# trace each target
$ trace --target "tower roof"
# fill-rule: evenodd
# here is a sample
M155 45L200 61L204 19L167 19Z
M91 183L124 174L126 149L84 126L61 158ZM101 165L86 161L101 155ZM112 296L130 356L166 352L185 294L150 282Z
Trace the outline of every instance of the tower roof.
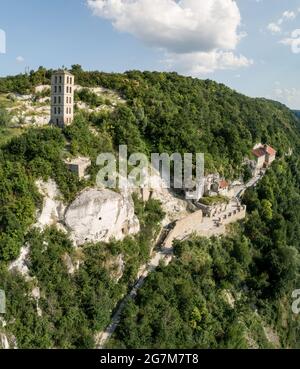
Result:
M73 74L66 70L60 69L58 70L53 72L53 75L64 74L68 75L73 76Z

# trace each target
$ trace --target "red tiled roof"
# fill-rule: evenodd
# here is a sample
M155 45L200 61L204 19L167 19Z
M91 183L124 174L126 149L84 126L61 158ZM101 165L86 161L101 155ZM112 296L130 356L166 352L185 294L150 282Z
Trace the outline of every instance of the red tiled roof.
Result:
M266 151L265 148L261 147L262 148L258 148L252 151L253 155L257 157L258 158L262 157L266 155Z
M265 149L267 154L271 156L272 156L276 155L276 150L274 149L270 146L266 145Z
M221 180L219 183L219 188L222 189L228 188L229 185L227 181L225 180Z

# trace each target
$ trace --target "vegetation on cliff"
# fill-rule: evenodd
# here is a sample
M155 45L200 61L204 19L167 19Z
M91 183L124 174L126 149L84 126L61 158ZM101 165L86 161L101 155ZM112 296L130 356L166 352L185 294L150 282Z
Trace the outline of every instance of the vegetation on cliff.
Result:
M123 315L112 347L141 348L237 348L258 347L263 348L288 347L299 348L300 320L291 310L292 298L292 291L299 288L300 242L300 171L300 159L277 162L256 189L248 190L244 198L250 212L246 222L235 227L228 237L207 239L197 238L182 242L177 242L175 248L176 260L167 267L163 267L157 272L150 275L134 302L129 303ZM274 332L275 340L268 340L265 332L268 329Z

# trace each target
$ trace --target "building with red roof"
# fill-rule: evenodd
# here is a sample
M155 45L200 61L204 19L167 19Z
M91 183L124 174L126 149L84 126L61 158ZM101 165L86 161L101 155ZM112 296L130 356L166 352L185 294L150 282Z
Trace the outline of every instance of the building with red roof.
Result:
M228 195L229 187L229 183L224 179L222 179L212 184L212 188L213 192L214 192L219 195L227 196Z
M255 157L256 163L256 171L258 171L265 167L269 167L276 158L277 151L269 145L257 144L252 151L253 156Z
M277 153L275 149L268 145L265 145L266 157L266 162L267 166L271 165L274 160L276 159L276 155Z

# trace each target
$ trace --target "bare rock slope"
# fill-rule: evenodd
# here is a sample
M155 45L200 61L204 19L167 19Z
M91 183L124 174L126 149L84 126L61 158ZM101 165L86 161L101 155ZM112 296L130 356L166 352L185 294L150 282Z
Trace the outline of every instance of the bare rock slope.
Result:
M87 242L97 242L101 241L106 242L113 238L119 240L121 240L128 235L138 234L140 227L139 222L134 212L134 205L131 196L126 196L109 190L87 189L80 193L80 194L68 208L65 215L65 223L70 231L72 239L77 246L81 245Z

